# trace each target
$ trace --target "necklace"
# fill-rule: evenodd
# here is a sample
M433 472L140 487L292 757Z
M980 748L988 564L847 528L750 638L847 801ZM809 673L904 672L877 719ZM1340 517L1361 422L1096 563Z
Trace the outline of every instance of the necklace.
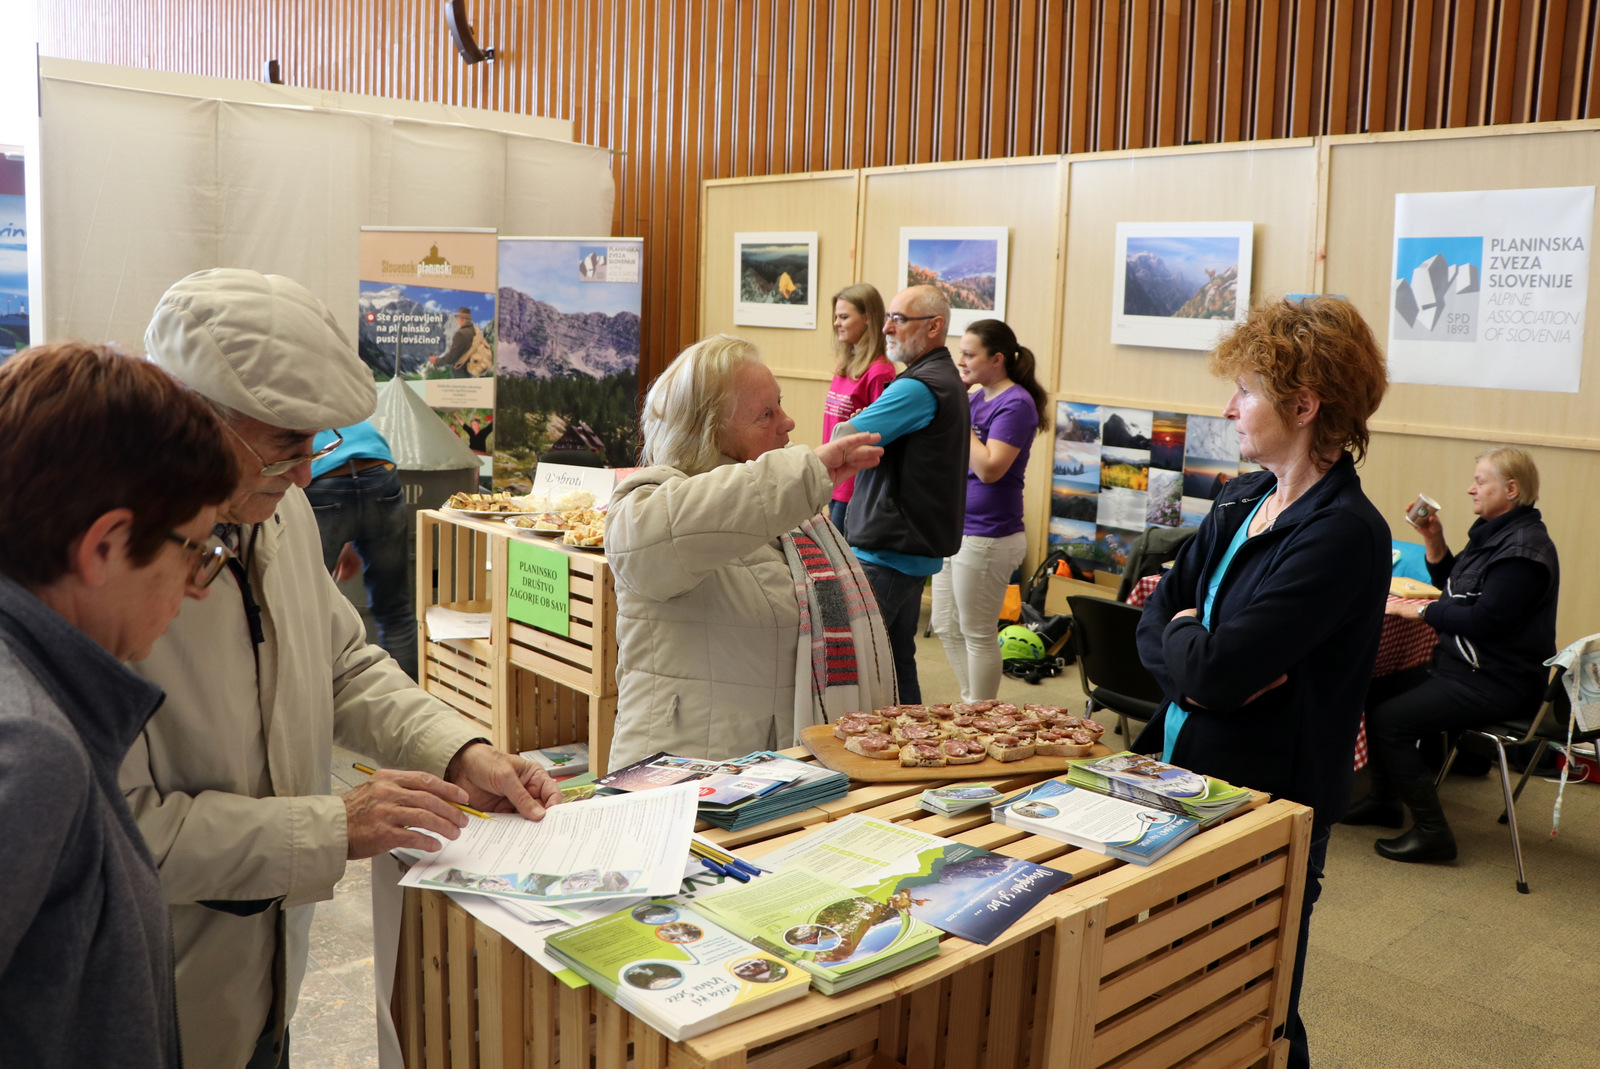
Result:
M1280 500L1276 486L1267 496L1263 502L1257 515L1256 523L1261 526L1254 533L1263 533L1272 529L1275 523L1276 519L1280 517L1285 506L1277 504Z

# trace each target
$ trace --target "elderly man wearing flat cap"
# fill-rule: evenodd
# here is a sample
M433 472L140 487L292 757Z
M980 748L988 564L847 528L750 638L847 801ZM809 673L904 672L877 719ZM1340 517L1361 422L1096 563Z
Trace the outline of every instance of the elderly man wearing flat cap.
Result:
M212 402L224 419L240 469L239 489L218 511L219 533L239 554L206 601L190 601L138 670L168 694L122 767L122 785L160 871L173 923L184 1056L191 1069L254 1069L288 1064L287 1026L304 972L312 903L329 898L347 863L398 847L437 848L436 837L454 838L467 818L452 802L539 818L560 792L535 766L491 748L460 716L419 689L384 651L367 643L360 618L329 577L313 512L305 495L316 432L361 422L375 409L374 381L323 302L293 280L231 268L194 273L173 286L160 301L144 338L149 357ZM333 741L394 767L340 796L329 795Z

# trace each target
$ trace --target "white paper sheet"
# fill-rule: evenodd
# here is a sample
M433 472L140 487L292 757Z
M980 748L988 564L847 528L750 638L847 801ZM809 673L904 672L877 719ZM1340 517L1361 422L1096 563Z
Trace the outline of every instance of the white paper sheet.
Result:
M461 612L436 605L427 607L425 614L428 637L435 641L470 639L487 639L491 637L490 613L475 613Z
M647 792L590 800L551 808L542 821L531 822L511 813L469 820L461 835L415 865L402 880L403 885L482 894L546 906L629 895L669 895L677 893L696 816L697 791L691 783Z

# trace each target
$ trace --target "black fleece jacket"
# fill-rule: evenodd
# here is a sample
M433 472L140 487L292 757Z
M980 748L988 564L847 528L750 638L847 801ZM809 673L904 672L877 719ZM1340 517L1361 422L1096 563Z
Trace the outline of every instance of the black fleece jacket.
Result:
M1145 607L1137 635L1141 661L1154 673L1168 699L1189 712L1171 757L1175 764L1314 807L1317 825L1335 823L1347 808L1352 777L1354 745L1379 641L1391 567L1391 540L1387 524L1363 493L1351 458L1346 454L1264 532L1247 540L1238 550L1218 590L1209 630L1194 618L1172 619L1179 610L1203 606L1206 578L1260 498L1277 485L1271 472L1249 473L1230 482ZM1152 720L1134 746L1142 753L1161 750L1165 711ZM1249 702L1248 698L1285 674L1288 680Z

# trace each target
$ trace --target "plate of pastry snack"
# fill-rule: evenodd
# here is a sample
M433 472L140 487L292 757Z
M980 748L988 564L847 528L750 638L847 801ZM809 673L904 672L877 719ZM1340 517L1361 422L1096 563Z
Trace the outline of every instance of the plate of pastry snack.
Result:
M442 511L459 513L479 518L503 518L510 515L527 513L531 510L528 502L507 492L487 493L474 493L458 492L453 494L441 508Z
M603 548L604 511L590 507L580 507L561 511L532 513L505 518L505 522L523 532L545 537L558 538L565 544L585 548Z
M1100 744L1103 726L1058 706L1038 704L1019 706L997 700L968 703L890 706L875 711L849 714L832 723L803 729L801 740L822 765L867 782L989 778L1037 772L1065 772L1071 759L1107 755L1112 751Z

